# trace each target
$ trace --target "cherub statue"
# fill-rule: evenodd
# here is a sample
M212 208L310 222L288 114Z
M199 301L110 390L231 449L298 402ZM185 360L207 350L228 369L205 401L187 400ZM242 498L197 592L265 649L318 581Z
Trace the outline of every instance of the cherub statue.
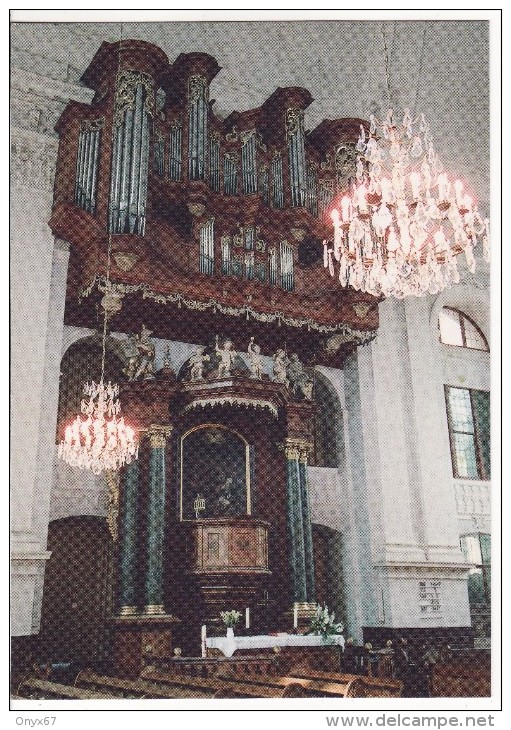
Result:
M247 349L251 373L251 378L261 380L263 373L263 363L262 358L260 352L260 346L254 343L254 337L251 337L249 344Z
M298 355L294 352L291 356L287 369L287 375L292 389L295 396L301 394L307 400L312 400L313 388L313 382L309 375L306 372L302 362L299 359Z
M210 356L204 353L205 347L201 346L196 348L195 352L190 358L189 362L191 366L190 371L190 381L198 381L203 380L203 373L204 363L210 360Z
M289 381L287 375L287 366L289 362L286 354L284 349L279 348L273 356L273 378L274 382L282 383L289 387Z
M215 342L215 351L220 360L218 367L217 377L221 377L230 376L232 367L237 354L233 347L232 341L228 339L224 341L222 349L219 346L219 339L217 334Z
M144 325L142 325L142 330L137 343L140 360L140 363L134 377L135 380L141 376L145 379L155 379L154 370L155 346L149 335L153 333Z
M123 341L125 356L126 354L126 364L123 370L129 381L134 379L140 364L140 357L138 347L138 335L135 333L131 333L128 338L129 339Z

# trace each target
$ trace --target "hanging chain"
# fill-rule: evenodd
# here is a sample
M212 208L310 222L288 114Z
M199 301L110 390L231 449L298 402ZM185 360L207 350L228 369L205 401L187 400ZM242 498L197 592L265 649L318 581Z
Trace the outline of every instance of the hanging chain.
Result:
M108 318L108 309L104 306L104 317L102 343L101 377L101 382L103 382L104 377L106 354L106 341ZM111 284L110 279L111 257L112 247L112 234L109 230L108 241L106 278L105 287L105 294L108 296ZM121 65L121 53L123 30L123 26L121 22L120 27L120 34L118 58L117 78L119 74Z
M386 37L385 27L385 23L381 23L381 29L382 33L384 50L385 62L385 67L387 88L388 102L388 107L391 108L392 106L392 97L390 75L390 69L389 56Z
M426 38L428 23L424 21L423 25L424 27L421 54L419 64L417 83L416 93L414 114L418 114L419 93L423 64L425 54Z

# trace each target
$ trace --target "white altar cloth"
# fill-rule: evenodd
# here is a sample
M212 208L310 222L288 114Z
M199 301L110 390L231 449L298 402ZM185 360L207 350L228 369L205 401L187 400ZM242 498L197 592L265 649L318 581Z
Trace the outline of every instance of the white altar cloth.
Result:
M315 647L328 645L339 646L344 650L344 637L341 635L334 635L329 638L328 642L325 642L322 637L315 635L304 635L282 634L274 636L267 635L251 636L217 637L206 638L206 647L219 649L226 657L231 657L237 649L257 649L279 647Z

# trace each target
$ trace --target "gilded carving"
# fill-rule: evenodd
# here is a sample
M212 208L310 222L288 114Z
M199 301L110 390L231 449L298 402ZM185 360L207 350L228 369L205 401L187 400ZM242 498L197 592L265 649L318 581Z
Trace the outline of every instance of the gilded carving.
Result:
M263 322L280 322L293 327L306 327L319 332L330 333L349 334L357 344L366 344L372 341L376 336L377 330L366 331L353 328L349 325L343 322L331 325L323 325L318 323L312 318L298 318L285 316L281 311L269 312L260 312L246 305L241 307L227 305L216 299L210 299L206 301L200 301L193 299L188 299L180 293L174 293L166 295L154 292L146 282L138 284L117 284L116 289L126 294L141 292L143 300L148 298L163 304L177 304L178 308L184 307L197 311L206 311L210 309L231 316L241 316ZM105 278L96 274L88 286L80 292L80 299L89 296L96 287L104 284ZM275 247L271 246L268 249L270 253L275 251Z
M81 123L80 128L82 132L86 132L102 130L104 122L104 117L96 119L92 120L83 120Z
M150 442L150 449L165 448L167 439L170 435L172 431L172 426L167 426L152 424L148 430L147 434L149 438Z
M333 165L332 156L330 153L326 153L325 158L325 160L321 162L320 166L321 170L333 170Z
M209 397L197 398L185 407L184 411L191 410L200 407L202 408L226 405L238 407L243 407L261 409L268 409L274 418L278 418L278 411L275 405L270 401L259 399L249 398L241 396L216 396L214 397Z
M119 504L119 471L106 470L105 473L105 479L108 489L108 497L106 521L113 541L116 542L118 538L118 526Z
M356 174L357 155L356 146L354 143L345 143L338 145L335 149L335 167L337 184L339 189L345 188L350 178L354 178Z
M287 438L284 443L282 448L283 448L285 455L288 460L296 460L306 464L307 463L308 455L312 448L312 444L310 442L300 439Z
M208 96L208 91L207 82L206 78L200 75L193 75L189 77L189 104L191 104L202 98L207 100Z
M237 127L233 125L231 133L226 133L225 137L226 141L230 142L234 142L238 141L239 137L239 133Z
M258 136L255 128L250 130L245 131L241 131L240 134L241 144L244 145L253 137Z
M304 111L300 109L288 109L286 112L286 133L288 138L293 136L303 129Z
M362 318L363 319L367 314L371 308L371 305L370 305L366 303L356 303L358 304L353 304L352 307L356 314L358 318Z
M115 98L115 105L114 126L120 126L123 122L125 113L127 109L134 109L135 103L136 90L138 85L142 84L146 92L146 96L144 104L144 110L153 117L155 104L154 93L154 81L149 74L142 72L130 70L123 70L118 73Z

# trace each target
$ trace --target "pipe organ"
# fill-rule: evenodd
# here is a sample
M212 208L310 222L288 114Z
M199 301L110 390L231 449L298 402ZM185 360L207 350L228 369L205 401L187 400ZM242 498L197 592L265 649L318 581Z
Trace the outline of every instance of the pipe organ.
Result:
M215 59L204 53L181 54L172 64L158 47L136 40L102 45L81 80L96 91L91 107L70 101L57 124L60 140L51 227L55 235L70 242L71 253L66 304L66 323L95 329L98 305L112 298L109 327L132 338L142 329L157 338L193 344L197 348L176 374L164 368L155 375L150 368L140 379L130 363L122 390L123 413L142 436L140 461L121 474L117 621L132 621L136 633L145 615L155 627L169 609L195 631L202 621L217 621L219 610L248 607L261 632L279 624L292 603L314 603L315 583L306 461L313 456L313 367L318 364L339 367L354 348L374 339L378 324L378 301L363 292L341 288L323 268L322 241L330 232L329 209L354 174L354 147L362 120L327 120L311 131L306 130L305 111L313 99L308 90L298 87L278 88L259 108L217 117L209 86L221 69ZM183 636L184 645L194 651L193 636ZM133 529L144 535L134 542Z

